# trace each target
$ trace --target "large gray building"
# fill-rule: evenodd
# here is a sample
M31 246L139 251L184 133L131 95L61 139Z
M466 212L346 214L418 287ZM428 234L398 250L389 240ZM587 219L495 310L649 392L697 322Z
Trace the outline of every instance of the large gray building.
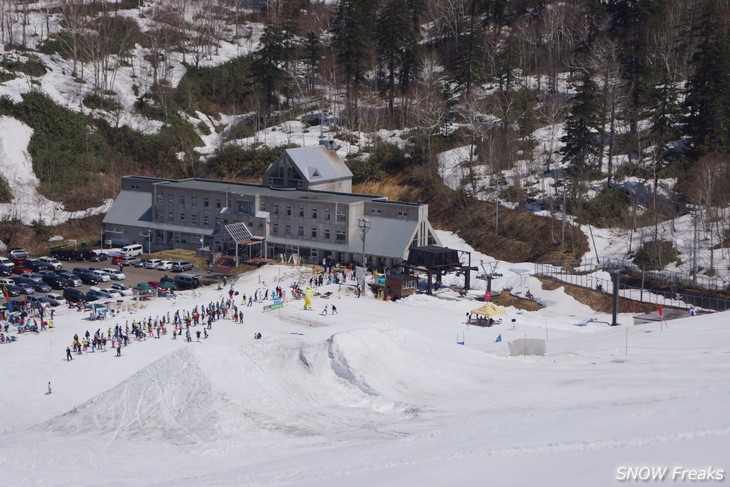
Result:
M175 248L198 249L207 248L239 255L243 258L262 257L276 259L283 255L296 254L302 262L318 263L327 256L340 263L361 262L362 242L360 235L360 222L367 218L369 229L366 236L365 251L370 265L389 267L407 257L410 246L441 244L428 221L428 205L390 201L385 197L311 188L351 188L351 173L335 153L324 148L288 149L266 172L263 185L198 179L177 180L132 176L122 177L122 189L104 220L105 239L121 244L136 242L153 251Z

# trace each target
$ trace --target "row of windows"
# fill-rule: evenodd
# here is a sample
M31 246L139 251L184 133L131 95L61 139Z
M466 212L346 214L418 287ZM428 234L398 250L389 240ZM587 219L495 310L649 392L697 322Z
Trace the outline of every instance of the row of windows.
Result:
M380 215L381 213L381 209L379 208L371 208L371 214L376 215ZM402 216L407 217L408 215L408 211L406 210L399 210L398 212L398 216Z
M335 239L338 242L346 242L346 232L343 230L336 230ZM292 236L292 225L288 224L284 226L284 236ZM305 237L305 230L304 226L297 226L297 237ZM279 223L272 223L272 235L279 235ZM318 229L315 227L311 227L310 234L311 238L318 238ZM325 228L323 238L327 240L331 239L331 232L329 228Z
M164 192L156 192L156 203L161 206L164 202ZM175 202L174 194L170 191L168 194L168 206L174 206ZM208 196L204 196L202 200L202 207L210 207L211 201ZM198 199L197 195L191 195L190 200L191 206L198 206ZM184 206L186 203L186 195L182 193L179 196L179 204ZM221 197L215 197L215 207L220 209L222 204Z
M338 210L336 213L336 222L346 222L347 216L346 212L343 210ZM291 204L284 205L283 214L287 216L292 216L293 212L293 208ZM326 208L323 212L323 217L324 221L331 221L332 213L330 209ZM310 215L311 219L318 219L319 215L319 208L310 208ZM301 218L304 218L306 213L304 205L298 205L297 215ZM272 208L272 215L280 215L279 207L279 203L273 203ZM265 203L261 203L261 211L266 211L266 207Z

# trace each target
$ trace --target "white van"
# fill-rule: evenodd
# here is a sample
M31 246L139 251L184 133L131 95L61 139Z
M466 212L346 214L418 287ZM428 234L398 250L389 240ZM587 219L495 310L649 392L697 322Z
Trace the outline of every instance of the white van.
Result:
M121 248L121 252L128 257L133 257L141 255L144 253L143 246L140 244L132 244Z

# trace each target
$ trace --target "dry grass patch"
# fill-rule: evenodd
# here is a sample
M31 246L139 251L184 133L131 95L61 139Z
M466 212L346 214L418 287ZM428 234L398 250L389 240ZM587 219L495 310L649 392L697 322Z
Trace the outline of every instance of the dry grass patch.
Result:
M499 306L512 306L518 309L529 311L537 311L543 308L538 302L516 296L512 294L507 290L503 290L498 296L492 298L492 302Z
M609 292L602 294L596 291L549 278L536 276L541 281L543 289L548 290L553 290L563 287L566 293L581 303L588 306L594 311L606 313L612 313L613 309L613 296ZM619 300L619 313L648 313L656 310L656 305L651 303L643 303L631 300L621 297Z

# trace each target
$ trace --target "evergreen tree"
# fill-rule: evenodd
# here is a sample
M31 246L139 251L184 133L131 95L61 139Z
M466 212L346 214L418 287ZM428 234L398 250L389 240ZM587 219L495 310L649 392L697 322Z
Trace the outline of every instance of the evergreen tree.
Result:
M601 115L603 105L601 92L593 79L594 72L590 69L585 69L580 72L576 85L576 93L574 97L570 113L565 123L565 135L559 140L564 144L558 151L562 158L562 162L568 164L568 170L572 177L582 179L591 168L600 155L603 148L601 138L603 134Z
M691 33L697 48L689 60L692 71L686 85L684 133L689 136L694 150L699 154L713 152L730 152L730 62L728 32L719 14L719 10L715 1L710 0L704 4Z
M308 32L304 38L300 46L301 56L306 66L307 78L307 85L310 91L312 91L314 87L314 80L315 74L318 70L320 61L322 54L322 45L317 35L313 32Z
M278 105L276 93L286 79L286 63L291 59L293 54L291 46L291 34L279 27L268 26L264 29L260 41L261 46L254 54L254 60L251 68L253 77L263 92L265 102L269 110Z
M373 20L376 6L375 2L364 0L341 0L332 24L332 45L337 54L338 60L345 77L347 102L346 109L346 115L349 121L353 123L357 104L357 88L365 79L365 75L369 67Z
M459 30L457 36L456 51L453 66L453 78L459 89L469 92L472 85L484 81L486 72L487 48L484 32L479 18L475 15L468 15L458 20Z

